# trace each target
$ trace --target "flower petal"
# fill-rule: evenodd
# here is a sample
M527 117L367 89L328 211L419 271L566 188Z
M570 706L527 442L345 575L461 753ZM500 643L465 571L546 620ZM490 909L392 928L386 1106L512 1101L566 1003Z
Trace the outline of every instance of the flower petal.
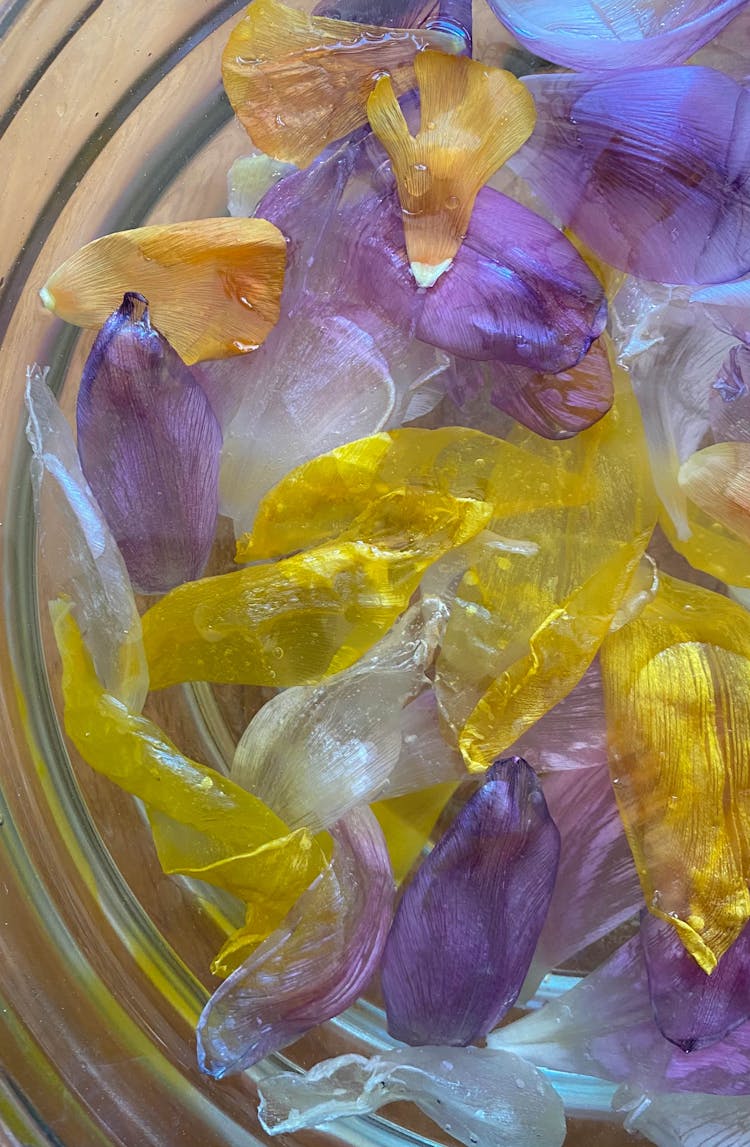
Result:
M151 325L148 306L142 297L129 293L98 334L85 365L77 400L78 449L83 470L117 541L136 590L145 594L160 593L201 575L208 559L214 539L218 509L219 454L222 440L220 428L205 393L172 347Z
M750 172L750 94L730 78L705 67L675 68L624 72L612 77L564 74L527 77L525 81L537 104L537 128L511 165L596 255L614 266L649 280L674 283L711 283L735 279L750 269L750 196L747 189Z
M431 851L403 893L385 948L381 970L381 982L390 1034L406 1043L467 1045L487 1034L515 1002L529 967L550 900L561 843L533 771L520 757L495 763L481 788L473 795Z
M149 300L153 322L186 363L246 353L257 348L277 321L286 259L286 243L278 228L262 219L205 219L196 221L117 232L93 241L76 252L57 269L40 292L45 305L71 324L99 328L118 307L125 292L138 292Z
M709 417L715 442L733 441L740 442L750 442L750 346L736 346L731 348L723 364L716 381L712 385L709 397Z
M228 210L231 217L242 218L254 216L263 197L274 184L294 171L295 166L275 160L261 152L236 159L228 172Z
M313 11L313 15L346 21L396 27L418 26L434 12L436 5L435 0L320 0Z
M391 919L394 887L385 841L374 815L365 808L350 811L346 818L330 828L334 843L333 861L300 898L282 924L212 995L197 1024L198 1060L201 1070L217 1079L245 1070L272 1052L282 1049L307 1031L344 1011L365 989L379 961Z
M682 465L679 472L679 481L689 498L707 514L746 542L750 542L750 442L724 442L707 447L691 455ZM748 550L748 561L750 564L750 550Z
M745 344L750 343L750 279L744 279L738 282L729 282L707 287L693 293L692 298L694 302L701 303L706 313L718 329L731 335Z
M604 700L599 661L595 659L572 690L552 708L526 730L513 747L514 753L529 759L538 772L579 770L592 768L597 769L607 764L607 733L603 710Z
M750 1125L750 1098L731 1098L706 1094L643 1094L640 1088L630 1092L621 1088L613 1101L619 1111L628 1111L624 1126L627 1130L644 1136L658 1147L747 1147L747 1130Z

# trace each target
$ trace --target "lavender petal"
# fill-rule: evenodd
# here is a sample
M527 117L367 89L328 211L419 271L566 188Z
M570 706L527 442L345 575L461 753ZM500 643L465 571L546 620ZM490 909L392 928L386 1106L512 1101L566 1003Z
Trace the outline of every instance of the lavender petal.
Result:
M718 329L746 344L750 343L750 279L744 279L738 282L729 282L703 288L692 293L692 302L701 304L703 309Z
M750 441L750 346L738 345L731 348L710 391L708 407L710 424L715 442L734 441Z
M473 795L422 864L400 901L384 951L381 980L390 1034L407 1043L465 1045L486 1035L515 1002L528 969L552 894L561 842L533 770L519 757L494 763L483 786Z

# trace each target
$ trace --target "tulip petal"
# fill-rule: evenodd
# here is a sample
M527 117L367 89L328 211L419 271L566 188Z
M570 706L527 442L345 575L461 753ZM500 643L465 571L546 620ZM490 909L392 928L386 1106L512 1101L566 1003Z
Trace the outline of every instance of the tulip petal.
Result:
M46 372L35 365L27 370L26 405L29 416L26 431L34 455L31 470L37 516L42 526L41 544L47 558L47 565L60 587L73 598L78 626L95 665L96 673L107 692L135 713L141 711L148 689L148 671L142 643L141 624L126 568L100 508L83 476L72 432L45 380ZM51 489L54 500L54 523L59 521L63 529L53 531L40 516L42 494Z
M169 343L151 326L147 302L135 294L125 294L121 307L104 324L86 361L77 400L78 449L83 470L116 539L136 590L145 594L162 593L180 583L201 576L213 543L218 510L219 453L222 439L219 424L201 387Z
M152 319L158 329L186 363L247 353L257 348L277 321L286 259L286 243L280 231L264 219L205 219L196 221L117 232L93 241L66 260L47 282L41 293L44 304L66 321L82 327L100 327L119 306L125 292L137 292L149 300Z
M385 798L372 804L372 809L377 817L385 836L395 878L398 884L404 880L429 843L435 826L452 798L456 788L455 782L449 781L398 796ZM462 779L466 776L465 769L461 774Z
M750 542L750 442L722 442L705 448L691 455L682 465L679 472L679 481L689 498L707 514L746 542ZM746 557L750 567L750 549Z
M515 1147L522 1142L529 1147L561 1147L565 1137L565 1121L562 1101L542 1075L514 1054L475 1048L433 1047L392 1051L368 1060L358 1055L347 1055L320 1063L303 1075L287 1072L265 1078L257 1084L261 1099L259 1118L264 1129L275 1136L325 1124L343 1116L367 1114L397 1100L415 1102L430 1119L467 1147Z
M365 808L350 811L346 818L330 828L335 848L331 863L300 898L282 924L212 995L198 1022L198 1060L201 1070L217 1079L245 1070L272 1052L280 1050L307 1031L344 1011L365 989L377 966L391 919L394 885L383 835L373 814Z
M491 8L522 45L535 55L576 70L602 71L682 64L691 54L718 34L742 6L743 0L692 0L687 4L676 5L670 0L651 0L636 7L616 0L571 0L562 10L556 0L488 0Z
M644 1136L658 1147L746 1147L750 1122L750 1098L731 1098L706 1094L643 1094L641 1090L621 1089L615 1096L613 1103L618 1110L628 1112L624 1125L627 1130Z
M486 1035L514 1004L529 967L551 897L561 843L533 771L520 757L495 763L481 788L473 795L431 851L405 889L382 955L381 982L390 1034L406 1043L466 1045Z
M750 172L750 94L730 78L705 67L675 68L624 72L612 77L564 74L527 77L525 81L537 104L537 127L527 144L514 158L511 165L598 257L615 267L650 280L674 283L712 283L735 279L750 269L750 241L748 179Z
M400 725L401 733L401 750L395 766L388 779L381 798L387 800L410 793L417 793L440 782L467 779L468 775L462 758L455 744L451 743L439 720L439 710L434 693L430 688L404 706Z

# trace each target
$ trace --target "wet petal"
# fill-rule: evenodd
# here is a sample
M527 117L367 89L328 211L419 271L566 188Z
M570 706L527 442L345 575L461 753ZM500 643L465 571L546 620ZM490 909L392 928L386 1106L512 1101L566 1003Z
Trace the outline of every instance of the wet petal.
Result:
M77 400L78 449L83 470L116 539L135 588L142 593L162 593L180 583L201 576L213 543L218 510L219 453L222 439L219 424L200 385L164 337L151 326L147 302L138 295L125 294L121 307L104 324L86 361Z
M613 1102L617 1110L627 1112L624 1126L628 1131L642 1135L658 1147L745 1147L747 1140L747 1130L750 1125L750 1098L731 1098L706 1094L643 1094L640 1089L632 1090L620 1089Z
M598 768L607 764L607 734L603 708L604 700L599 661L595 659L575 687L552 708L526 730L513 747L513 752L530 760L538 772Z
M515 1002L529 966L551 897L561 842L533 771L520 757L495 763L481 788L473 795L431 851L403 893L383 954L381 982L390 1034L409 1044L467 1044L487 1034Z
M746 542L750 542L750 442L726 442L707 447L690 456L682 465L679 472L679 481L689 498L706 513ZM746 557L750 566L750 549Z
M369 123L389 155L397 183L408 256L413 276L420 287L431 287L450 266L466 234L477 193L495 171L520 147L534 129L535 105L525 88L511 73L486 66L465 56L451 56L435 51L423 51L413 61L420 93L421 125L416 137L411 135L388 74L379 77L367 102Z
M709 398L709 417L715 442L733 441L738 442L750 442L750 346L736 346L731 348L727 357L722 364L718 377L711 387Z
M722 29L742 6L743 0L691 0L686 4L676 5L669 0L654 0L636 7L616 0L572 0L562 12L556 0L488 0L490 6L504 24L529 51L542 58L578 70L606 71L610 69L641 68L681 63Z
M750 916L750 692L750 618L743 609L718 594L662 575L658 592L639 617L606 638L601 657L610 740L612 773L625 828L639 871L648 908L675 928L692 957L709 973L739 935Z
M94 663L96 674L109 694L137 714L141 710L148 690L148 671L142 643L141 626L127 570L99 506L83 476L72 432L45 380L46 372L35 366L27 370L26 405L29 416L26 431L34 455L31 470L36 508L40 521L40 542L49 569L61 591L73 598L77 623ZM41 500L48 490L52 493L54 517L40 516Z
M434 12L436 0L321 0L313 11L313 15L334 19L396 27L418 26Z
M238 158L232 165L228 174L228 208L230 216L240 218L254 216L261 199L274 184L295 170L294 165L284 163L262 153Z
M307 1031L342 1012L363 992L377 966L391 919L394 885L383 835L372 812L366 809L353 810L330 830L335 843L331 863L300 898L281 925L212 995L198 1022L198 1060L201 1070L217 1079L245 1070L269 1054L285 1047Z
M467 779L465 766L456 744L449 738L449 733L441 724L438 705L433 690L429 689L404 706L400 725L401 733L401 750L395 766L389 777L383 793L383 799L390 799L404 794L418 792L440 781Z
M718 328L744 343L750 343L750 279L744 279L738 282L729 282L707 287L693 293L692 301L702 304L705 311Z
M538 114L536 131L513 160L513 167L597 256L642 278L669 283L711 283L735 279L750 269L750 197L747 192L750 167L750 94L730 78L705 67L675 68L625 72L605 79L589 75L530 76L525 81L536 101Z
M370 1113L389 1103L404 1100L416 1103L427 1116L467 1147L514 1147L522 1141L532 1147L561 1147L566 1134L562 1101L541 1074L515 1055L476 1048L437 1047L399 1050L367 1059L358 1055L347 1055L320 1063L303 1075L287 1072L268 1077L259 1083L260 1102L259 1115L263 1127L272 1135L323 1125L343 1116Z
M138 292L149 300L152 321L186 363L241 354L257 349L277 321L286 259L286 243L278 228L263 219L205 219L196 221L117 232L89 243L60 265L41 291L43 304L67 321L83 327L100 327L121 303L125 292Z

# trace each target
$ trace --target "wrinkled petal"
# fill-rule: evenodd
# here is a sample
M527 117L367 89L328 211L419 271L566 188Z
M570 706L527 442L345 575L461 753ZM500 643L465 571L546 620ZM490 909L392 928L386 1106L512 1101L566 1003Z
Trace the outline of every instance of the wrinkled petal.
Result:
M383 799L390 799L404 794L418 792L438 782L466 779L467 774L463 760L455 744L449 740L449 733L441 725L438 705L433 690L429 689L408 703L402 711L400 726L401 734L401 750L397 761L387 781L382 795Z
M391 919L394 885L384 838L373 814L367 808L352 811L331 829L335 849L329 866L302 895L280 927L213 994L198 1020L198 1066L216 1079L245 1070L270 1053L282 1049L310 1029L341 1013L364 991L378 963Z
M228 209L230 216L240 218L253 216L262 198L274 184L295 170L294 165L284 163L262 153L238 158L232 165L228 174Z
M718 34L742 6L743 0L691 0L686 4L674 4L673 0L654 0L636 5L624 4L619 0L572 0L562 8L557 0L487 0L491 8L505 25L529 51L542 58L578 70L606 71L627 68L643 68L683 63L691 54Z
M723 363L717 379L711 387L709 398L709 417L715 442L733 441L740 442L750 442L750 346L733 346Z
M750 442L725 442L709 446L691 455L682 465L679 472L679 482L693 503L744 541L750 543ZM750 568L750 549L746 558Z
M261 1101L258 1114L265 1130L274 1135L324 1125L342 1116L366 1114L401 1099L416 1103L426 1115L466 1147L515 1147L523 1141L524 1147L561 1147L565 1136L565 1119L561 1099L540 1073L515 1055L474 1048L437 1047L399 1050L367 1059L358 1055L347 1055L320 1063L303 1075L287 1072L263 1079L258 1085Z
M750 9L743 3L738 13L725 28L720 31L718 35L704 46L691 58L690 63L714 68L729 75L745 85L750 78Z
M641 1090L622 1088L615 1096L613 1103L617 1110L627 1112L624 1126L628 1131L640 1134L659 1147L746 1147L750 1122L750 1098L731 1098L706 1094L643 1094Z
M77 623L95 666L96 674L107 692L136 714L141 711L148 689L148 671L142 643L141 625L127 571L116 543L83 474L71 430L45 380L46 372L35 366L27 370L26 405L29 416L26 431L33 453L31 469L36 511L42 525L41 542L49 572L56 578L55 585L73 598ZM47 490L52 491L54 518L40 517L41 500Z
M390 1034L406 1043L466 1045L486 1035L514 1004L529 967L546 914L555 878L561 840L533 771L520 757L495 763L481 788L474 794L430 852L407 887L397 909L382 959L381 982Z
M268 702L251 721L235 750L231 778L260 798L293 828L306 827L315 833L329 826L358 804L367 804L380 794L397 765L404 745L401 710L408 700L426 686L425 671L433 657L444 627L445 609L436 599L428 599L410 608L388 634L354 665L318 686L289 688ZM424 785L443 779L437 770Z
M611 768L621 813L649 909L673 927L694 959L709 973L739 935L750 916L750 620L745 610L718 594L662 575L656 596L636 619L609 636L602 646L601 659L610 742Z
M93 241L76 252L55 271L41 291L43 303L60 317L79 326L99 328L119 306L125 292L137 292L148 299L154 324L186 363L247 353L258 348L278 319L286 256L285 236L264 219L205 219L196 221L117 232Z
M222 440L219 424L202 389L178 355L151 323L145 299L126 293L120 308L104 324L86 361L77 399L78 450L82 467L120 549L135 589L144 593L162 593L180 583L199 577L206 565L214 538L218 509L219 454Z
M705 67L675 68L626 72L610 77L564 74L530 76L525 81L537 104L537 126L527 145L512 159L513 167L593 252L612 266L650 280L673 283L712 283L735 279L750 269L750 197L747 178L750 171L750 95L732 79Z

